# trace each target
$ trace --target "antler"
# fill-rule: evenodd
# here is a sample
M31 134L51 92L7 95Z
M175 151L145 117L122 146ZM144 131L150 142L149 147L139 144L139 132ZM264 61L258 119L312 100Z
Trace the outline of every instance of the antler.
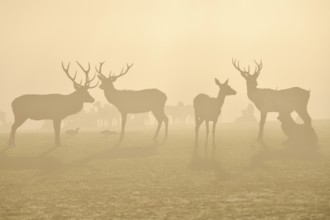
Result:
M81 64L77 61L75 62L78 64L85 74L85 83L84 87L90 88L94 88L98 85L99 81L96 85L92 86L90 86L90 83L95 79L96 75L95 73L94 76L91 78L89 78L90 67L90 63L88 61L88 69L84 69Z
M248 75L250 75L250 68L248 65L248 70L247 72L244 67L244 70L240 69L239 60L236 65L236 59L232 58L232 63L234 66L241 74L244 78Z
M127 71L123 72L124 70L124 66L122 69L120 74L119 75L115 75L112 77L118 78L125 75L134 64L133 62L131 65L126 64L126 70Z
M102 68L104 63L106 62L104 60L103 62L99 62L99 68L98 70L96 65L95 68L95 69L97 73L98 73L100 77L104 78L108 78L102 73ZM110 70L109 77L111 77L112 70L111 72Z
M64 66L64 64L62 60L62 67L64 71L68 77L74 84L76 86L81 87L81 84L78 83L74 80L76 80L77 72L76 70L75 73L74 77L71 77L70 73L69 75L70 61L69 64L68 64L66 69Z
M239 64L239 60L236 65L236 59L232 59L232 63L234 66L241 74L244 78L249 75L249 76L253 76L258 77L263 66L262 64L262 60L261 60L259 65L254 59L254 61L256 64L257 65L253 74L250 74L250 66L248 66L248 70L245 69L245 66L243 71L242 69L241 71Z
M263 66L262 61L263 60L260 60L260 64L258 64L254 59L255 64L257 65L255 69L255 71L253 75L259 76L261 70Z
M109 76L110 77L105 76L102 72L102 68L105 61L101 62L99 62L99 68L98 70L96 66L95 69L97 73L98 73L100 77L105 78L111 78L116 79L126 74L129 70L134 64L134 63L130 65L128 64L126 65L126 69L124 72L124 66L122 69L120 74L116 75L112 75L112 71L110 71Z

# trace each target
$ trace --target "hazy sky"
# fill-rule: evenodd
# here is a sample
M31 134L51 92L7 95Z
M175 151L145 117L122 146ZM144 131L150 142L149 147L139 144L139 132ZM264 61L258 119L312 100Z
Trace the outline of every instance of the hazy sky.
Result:
M231 64L232 57L239 59L243 65L253 65L253 59L263 59L264 67L259 78L259 86L279 89L296 86L311 90L309 109L312 118L330 118L330 105L328 96L330 92L330 0L218 0L192 1L167 0L161 1L152 0L84 1L80 0L46 1L28 1L2 0L0 4L0 63L1 69L0 110L10 112L10 103L17 96L27 93L45 94L50 93L69 93L73 91L72 85L62 70L61 61L80 61L83 65L90 61L93 67L99 61L106 61L105 70L119 71L127 63L136 63L127 75L116 82L117 89L128 89L159 88L167 94L169 105L182 101L186 104L192 104L192 99L201 92L216 96L218 87L214 84L214 76L223 81L229 77L229 83L239 94L228 98L223 108L224 118L231 119L236 118L249 102L246 95L245 81ZM90 91L96 99L105 102L103 94L98 88Z

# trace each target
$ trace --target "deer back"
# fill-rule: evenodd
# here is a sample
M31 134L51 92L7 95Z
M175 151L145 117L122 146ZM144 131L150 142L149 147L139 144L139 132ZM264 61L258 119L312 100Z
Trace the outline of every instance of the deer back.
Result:
M24 95L17 98L12 102L12 106L15 116L19 116L36 120L47 119L63 118L71 114L73 114L81 110L84 103L75 101L70 95L50 94L48 95Z
M105 95L108 101L117 107L120 112L132 113L136 113L150 111L159 109L164 108L167 98L164 93L157 89L146 89L144 90L135 91L131 90L119 90L105 91Z

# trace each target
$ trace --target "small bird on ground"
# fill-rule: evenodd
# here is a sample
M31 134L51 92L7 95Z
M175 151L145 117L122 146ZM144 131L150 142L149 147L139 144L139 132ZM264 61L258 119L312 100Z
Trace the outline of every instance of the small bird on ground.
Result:
M80 129L78 128L74 129L73 131L73 129L69 130L66 131L65 134L73 136L76 136L78 133Z

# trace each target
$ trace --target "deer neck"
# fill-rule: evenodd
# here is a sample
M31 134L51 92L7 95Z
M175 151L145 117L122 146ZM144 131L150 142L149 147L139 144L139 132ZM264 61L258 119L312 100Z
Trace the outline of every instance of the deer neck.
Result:
M66 106L70 106L70 112L79 112L83 107L83 103L84 103L79 96L79 95L76 91L68 95L67 96L67 100L66 100L67 102Z
M247 85L247 94L248 98L252 101L256 100L257 96L258 88L255 86L251 86Z
M224 103L226 95L225 94L225 93L220 90L219 91L217 98L217 105L219 109L221 109Z
M119 96L121 91L116 89L115 87L111 88L108 88L104 90L104 92L105 96L109 102L115 105L117 104L120 99L120 97Z

